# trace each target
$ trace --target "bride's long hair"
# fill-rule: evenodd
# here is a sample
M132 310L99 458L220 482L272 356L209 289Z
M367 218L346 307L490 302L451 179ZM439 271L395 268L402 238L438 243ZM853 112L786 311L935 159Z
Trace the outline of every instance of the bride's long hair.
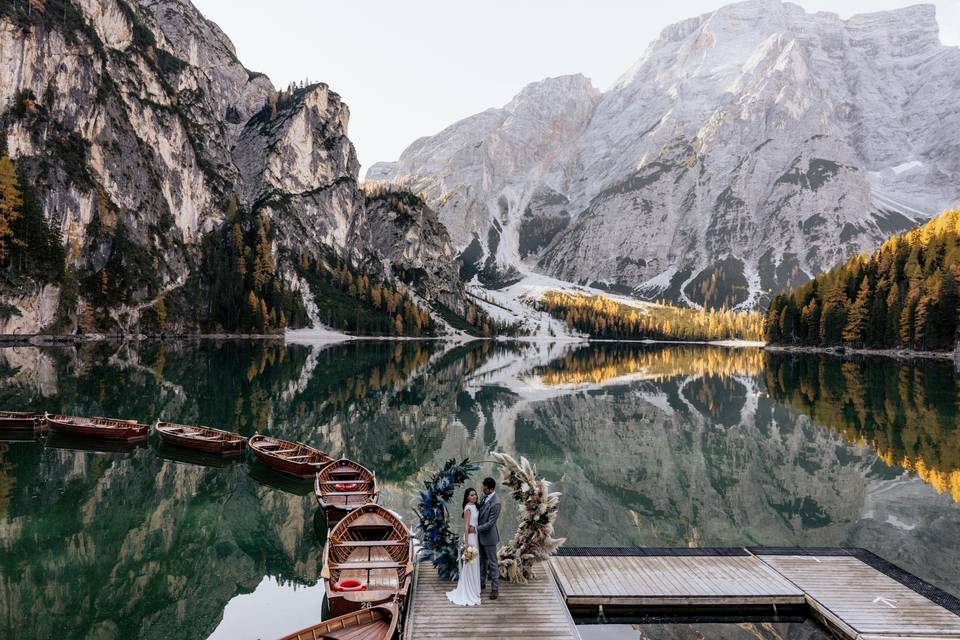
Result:
M469 502L469 497L471 493L477 494L476 490L472 487L468 487L465 491L463 499L462 509L466 509L465 508Z

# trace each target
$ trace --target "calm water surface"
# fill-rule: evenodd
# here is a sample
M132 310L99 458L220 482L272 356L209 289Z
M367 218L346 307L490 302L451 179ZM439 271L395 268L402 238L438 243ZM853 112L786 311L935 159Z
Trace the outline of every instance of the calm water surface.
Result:
M564 493L557 529L574 545L711 546L753 545L863 546L955 594L960 593L960 432L957 412L958 382L949 364L770 355L758 350L630 345L513 345L480 343L452 348L429 342L358 343L323 347L264 343L204 342L174 346L98 344L56 349L0 348L0 408L209 424L249 435L258 432L300 440L374 467L383 486L382 502L413 520L414 493L422 477L453 456L482 460L492 448L526 456ZM149 446L119 451L88 451L73 441L52 437L0 445L0 638L270 638L318 621L323 614L320 557L327 526L315 506L311 485L289 481L245 461L213 467L151 441ZM771 637L807 637L808 625L788 625ZM685 627L657 637L686 637L699 631ZM642 637L636 629L613 629L614 637ZM476 481L495 469L486 464Z

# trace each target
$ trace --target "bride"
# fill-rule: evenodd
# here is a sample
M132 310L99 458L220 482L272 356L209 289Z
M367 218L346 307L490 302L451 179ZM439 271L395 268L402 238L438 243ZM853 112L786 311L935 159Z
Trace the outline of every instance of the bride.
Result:
M447 592L446 596L452 603L462 606L476 606L481 604L479 558L477 553L469 562L462 562L457 587L454 591ZM463 507L464 529L464 548L471 547L478 551L478 537L476 531L478 516L478 495L476 489L468 488L464 494Z

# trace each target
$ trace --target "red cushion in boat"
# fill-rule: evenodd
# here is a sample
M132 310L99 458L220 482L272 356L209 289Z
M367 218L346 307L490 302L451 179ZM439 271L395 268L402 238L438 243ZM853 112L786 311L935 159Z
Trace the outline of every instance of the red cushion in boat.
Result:
M365 591L367 588L366 584L362 581L354 579L345 579L334 584L333 588L335 591L348 592L352 592Z
M338 483L334 485L336 491L352 491L359 490L363 486L362 483L356 482L347 482L345 483Z

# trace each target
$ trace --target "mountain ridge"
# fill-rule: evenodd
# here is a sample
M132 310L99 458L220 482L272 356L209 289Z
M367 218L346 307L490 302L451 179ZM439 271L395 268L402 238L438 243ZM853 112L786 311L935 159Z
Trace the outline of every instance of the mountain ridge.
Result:
M802 281L855 253L871 250L890 233L903 230L956 201L960 156L946 142L950 127L960 123L956 92L960 49L940 45L934 7L921 5L841 19L830 12L806 13L801 7L776 0L749 0L667 26L634 64L594 103L581 92L567 95L577 109L591 111L575 132L564 131L566 147L550 163L525 158L529 140L511 146L466 118L407 148L397 162L372 165L367 175L401 181L428 195L467 264L491 287L529 271L653 299L662 298L695 306L762 307L774 292ZM509 167L518 178L497 182ZM540 141L532 127L526 133L536 142ZM517 95L536 92L531 84Z

